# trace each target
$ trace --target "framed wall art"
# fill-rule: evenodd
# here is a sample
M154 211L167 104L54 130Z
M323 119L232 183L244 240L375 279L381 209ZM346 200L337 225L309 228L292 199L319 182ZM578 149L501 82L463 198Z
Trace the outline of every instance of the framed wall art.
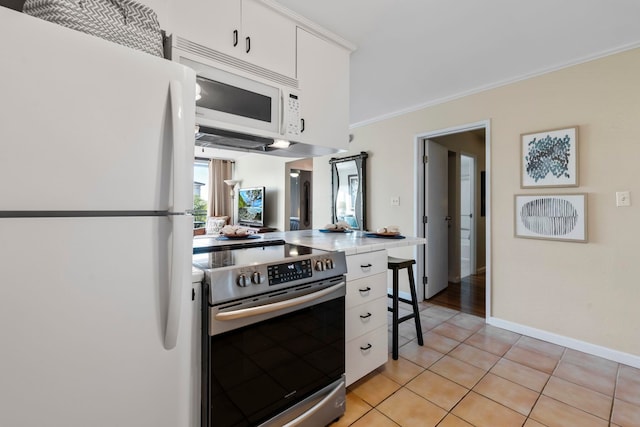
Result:
M580 242L587 242L587 193L582 193L570 194L519 195L515 195L515 237Z
M571 187L578 186L578 150L577 146L578 128L573 126L568 128L558 129L525 134L521 134L521 188L562 187Z

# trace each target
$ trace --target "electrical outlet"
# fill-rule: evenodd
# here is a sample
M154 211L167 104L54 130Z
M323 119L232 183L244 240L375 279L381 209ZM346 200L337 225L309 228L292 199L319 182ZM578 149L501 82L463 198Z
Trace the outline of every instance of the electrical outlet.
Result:
M630 193L629 191L619 191L621 192L616 192L616 206L619 207L626 207L631 206Z
M391 198L391 205L394 206L399 206L400 204L400 198L399 196L395 196Z

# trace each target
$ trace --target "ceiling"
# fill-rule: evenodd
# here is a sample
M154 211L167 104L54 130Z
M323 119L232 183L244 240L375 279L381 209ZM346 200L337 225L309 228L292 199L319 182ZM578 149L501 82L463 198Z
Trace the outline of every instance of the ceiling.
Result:
M640 46L640 1L634 0L402 0L276 0L282 5L317 23L356 45L357 49L351 56L350 124L356 126L430 105L627 49Z

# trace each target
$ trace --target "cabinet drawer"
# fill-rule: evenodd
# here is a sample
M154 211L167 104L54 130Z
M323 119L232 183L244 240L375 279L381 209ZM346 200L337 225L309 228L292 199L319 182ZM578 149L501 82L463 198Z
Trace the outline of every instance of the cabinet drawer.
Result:
M388 336L387 327L383 326L369 333L354 339L346 342L346 382L347 386L351 384L388 361Z
M349 308L357 305L362 304L387 295L387 273L386 272L346 282L347 283L346 298L346 307Z
M387 297L382 297L351 308L347 310L345 319L346 323L346 341L367 333L382 326L386 327L387 323Z
M346 256L347 266L347 280L352 280L380 273L387 270L387 251L385 250Z

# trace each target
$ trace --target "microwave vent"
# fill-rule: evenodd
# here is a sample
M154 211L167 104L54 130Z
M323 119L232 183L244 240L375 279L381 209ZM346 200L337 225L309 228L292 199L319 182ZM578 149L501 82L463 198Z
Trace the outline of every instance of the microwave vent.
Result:
M220 52L178 36L176 38L176 47L182 50L208 59L262 78L297 89L299 89L299 84L298 80L250 63L233 57L224 53Z

